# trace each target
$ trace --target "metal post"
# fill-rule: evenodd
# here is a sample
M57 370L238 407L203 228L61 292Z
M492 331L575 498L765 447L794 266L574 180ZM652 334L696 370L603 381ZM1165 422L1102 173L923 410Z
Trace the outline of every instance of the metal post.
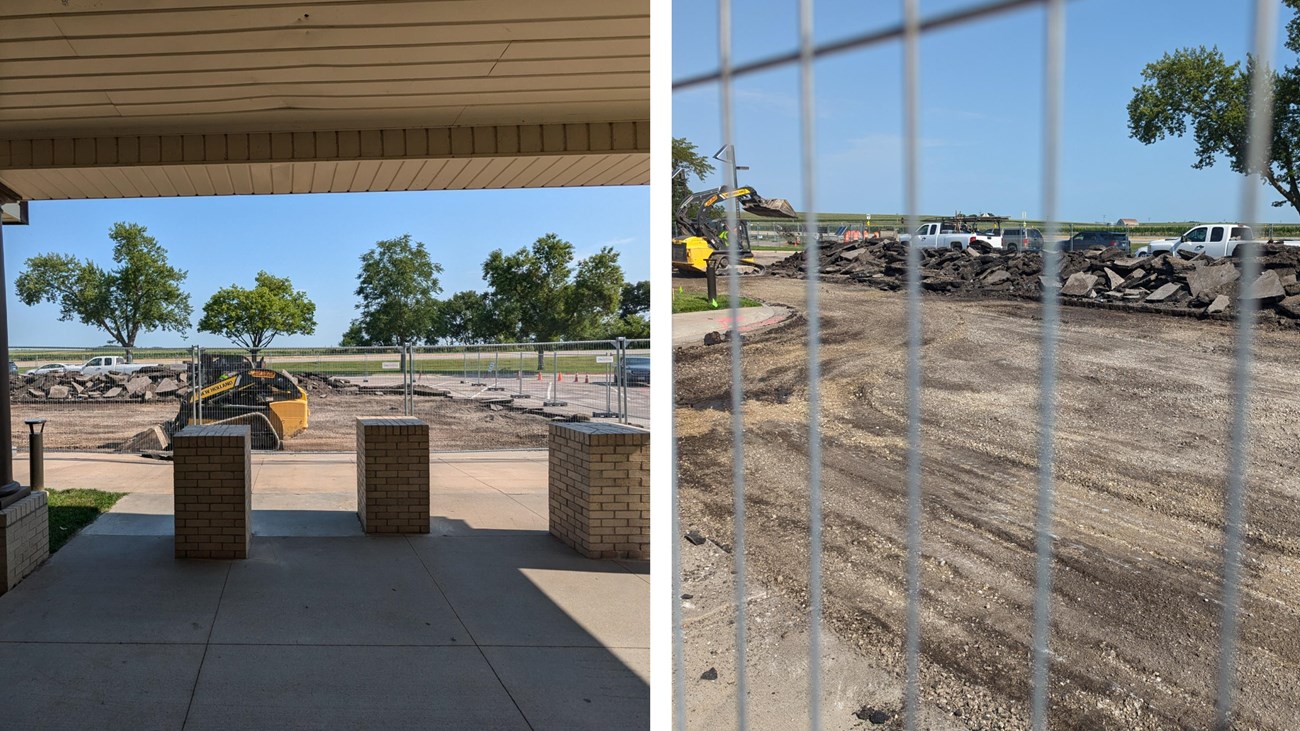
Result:
M468 380L467 375L467 354L468 356L467 350L463 352L462 377L460 382L464 383Z
M470 385L480 387L486 385L482 378L482 351L478 350L476 353L476 379Z
M517 368L517 392L513 394L513 398L529 398L531 394L524 393L522 387L523 380L522 375L522 370L524 353L520 350Z
M414 399L413 395L414 377L414 348L411 346L406 346L404 357L405 368L403 370L403 374L405 405L405 416L414 416Z
M0 446L3 450L3 456L0 460L0 498L17 494L22 488L13 478L13 440L11 420L10 390L6 381L6 387L0 395ZM2 223L0 223L0 359L5 362L8 370L9 354L9 339L7 319L7 293L5 289L5 280ZM10 378L7 372L6 379Z
M191 422L197 422L198 416L196 395L198 390L199 374L199 350L197 345L191 347L191 356L189 386L190 390L190 416Z
M621 376L620 381L620 387L621 401L620 405L621 417L620 422L624 424L628 424L628 381L626 367L626 337L618 337L616 340L618 364Z
M45 418L32 418L24 420L30 431L29 454L29 485L32 490L40 490L44 488L43 456L43 429L46 422Z
M593 412L593 418L615 418L619 415L615 412L611 411L611 386L613 363L613 359L607 349L606 356L609 360L604 363L605 367L605 372L606 406L604 412Z
M558 348L553 353L553 377L552 392L550 398L543 402L543 406L566 406L567 402L560 400L558 392Z
M494 352L494 357L491 364L491 368L493 375L493 385L487 388L488 391L505 391L504 387L500 386L499 382L500 366L500 353L499 350Z

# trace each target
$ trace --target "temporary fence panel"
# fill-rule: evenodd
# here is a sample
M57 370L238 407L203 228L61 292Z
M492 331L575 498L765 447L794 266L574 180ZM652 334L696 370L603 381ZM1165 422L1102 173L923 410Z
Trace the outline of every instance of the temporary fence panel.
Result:
M294 451L349 451L355 448L356 416L414 415L431 421L435 450L544 448L550 419L593 419L649 426L648 340L391 347L268 348L252 353L244 349L200 347L135 349L133 365L99 359L124 358L121 348L14 348L20 376L14 380L12 421L15 435L26 435L25 419L48 418L45 445L48 450L117 450L134 452L165 449L173 431L191 423L242 423L254 428L254 448ZM306 400L293 393L299 387Z
M1030 7L1045 9L1045 83L1042 94L1043 128L1042 203L1047 241L1058 238L1058 187L1063 103L1066 6L1065 0L997 0L971 4L927 19L920 16L918 0L903 0L902 23L820 46L812 42L813 0L799 0L799 48L735 66L732 61L732 1L719 0L719 68L674 82L674 91L718 83L723 150L733 149L733 84L737 77L795 65L799 71L803 208L816 211L813 80L815 59L901 40L903 51L903 182L908 231L918 227L920 38L923 34ZM1047 729L1050 706L1052 574L1056 544L1053 536L1056 382L1060 281L1044 288L1042 307L1036 521L1034 526L1036 563L1029 658L1029 721L1034 729ZM921 612L922 503L921 476L921 333L920 260L917 247L908 247L906 300L907 332L905 384L907 433L905 578L906 605L905 637L899 639L904 658L903 721L908 729L918 729L924 699L920 675L922 639L926 631ZM1234 395L1222 557L1222 587L1214 722L1217 728L1231 728L1235 694L1237 628L1241 573L1254 300L1244 297L1237 311ZM808 326L809 575L808 726L820 729L824 649L820 632L822 617L821 411L818 396L819 366L818 241L816 216L806 216L803 239L806 243ZM731 377L735 660L733 688L738 729L749 726L746 600L751 594L747 585L745 534L744 390L739 337L731 340ZM1271 114L1254 114L1254 109L1273 109L1268 75L1253 73L1247 170L1262 170L1269 157ZM1270 68L1277 32L1277 3L1265 0L1253 4L1253 68ZM685 644L681 605L674 608L673 647L674 724L678 729L688 727L686 694L698 684L687 683L683 658ZM1240 219L1247 223L1258 220L1259 175L1243 178ZM1241 281L1253 282L1259 266L1250 243L1243 261ZM675 604L682 587L681 552L676 545L672 553ZM739 316L739 274L733 268L729 280L734 319ZM678 506L678 457L672 460L672 505ZM734 153L721 173L728 182L735 180ZM1048 247L1043 268L1052 272L1058 253ZM728 228L736 228L735 202L727 202Z
M352 451L355 447L355 418L406 415L406 385L403 347L342 347L338 348L268 348L254 352L232 348L199 348L198 370L202 388L195 408L201 423L244 423L253 428L254 448L293 451Z
M628 398L626 392L648 392L648 386L634 385L642 377L623 378L625 359L619 341L575 341L550 343L503 343L415 347L411 349L411 374L414 415L421 418L444 418L451 409L463 414L467 408L477 408L477 417L469 420L482 435L481 440L463 431L458 440L473 439L473 448L545 447L548 420L559 419L624 421L648 427L649 396ZM434 437L434 447L439 449L439 439Z
M13 347L10 354L18 368L18 378L11 379L11 413L15 448L26 449L27 432L26 419L47 418L44 441L45 450L157 450L166 447L165 430L188 410L186 401L192 388L191 348L134 348L132 363L127 363L123 348Z

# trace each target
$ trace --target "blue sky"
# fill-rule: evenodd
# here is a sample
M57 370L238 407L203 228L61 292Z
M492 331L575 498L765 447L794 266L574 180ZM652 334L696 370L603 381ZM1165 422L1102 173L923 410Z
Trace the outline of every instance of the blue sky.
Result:
M1126 105L1145 65L1182 46L1217 45L1229 59L1245 58L1253 3L1216 0L1075 0L1067 9L1065 114L1059 215L1065 220L1112 222L1123 216L1145 221L1230 220L1239 216L1240 177L1222 165L1202 171L1192 169L1194 144L1187 138L1143 145L1128 136ZM1040 217L1044 10L1036 6L923 36L921 49L921 213L988 211L1010 216ZM901 42L892 42L816 62L817 209L822 211L902 213ZM734 96L737 161L752 168L740 180L769 197L787 198L803 211L799 165L798 79L796 66L738 79ZM737 64L797 48L797 2L735 1L733 53ZM717 69L717 3L673 1L673 79L679 79ZM901 18L901 1L819 0L814 27L819 44L898 24ZM717 84L673 93L673 136L689 138L706 155L721 146ZM973 0L922 0L922 18L973 5ZM1294 209L1265 208L1266 221L1298 221ZM1296 60L1282 46L1279 29L1278 59L1288 65ZM1281 26L1292 16L1283 8Z
M629 282L649 278L648 186L635 187L381 193L31 202L30 225L3 227L11 345L104 345L108 337L101 331L73 322L58 322L58 308L50 303L27 308L14 297L13 283L28 256L49 252L68 253L111 266L112 243L106 235L115 221L141 223L168 250L171 264L189 272L187 283L197 323L204 304L217 289L234 284L250 288L259 269L287 277L317 303L316 335L278 338L273 345L335 345L354 315L358 257L377 241L407 233L426 244L434 260L445 268L440 278L444 296L465 289L482 289L481 264L493 249L516 250L551 232L574 244L580 258L607 246L615 247ZM151 333L140 336L137 345L228 344L218 336L190 331L187 341L172 333Z

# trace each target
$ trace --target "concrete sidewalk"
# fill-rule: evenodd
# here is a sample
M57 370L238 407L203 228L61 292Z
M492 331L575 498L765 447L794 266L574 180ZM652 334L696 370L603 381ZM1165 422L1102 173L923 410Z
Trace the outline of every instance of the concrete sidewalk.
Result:
M674 347L685 345L701 345L707 332L723 332L738 329L742 334L782 322L792 314L792 310L781 305L765 305L755 307L744 307L739 309L737 319L733 322L731 311L726 309L674 314L672 318L673 343Z
M0 600L0 687L5 688L5 728L202 729L255 728L645 728L649 722L649 569L644 562L587 560L547 534L546 451L434 454L431 535L410 537L364 536L355 515L355 456L262 454L254 456L253 543L244 561L181 561L172 557L171 464L114 455L55 453L46 460L48 486L131 490L131 494Z

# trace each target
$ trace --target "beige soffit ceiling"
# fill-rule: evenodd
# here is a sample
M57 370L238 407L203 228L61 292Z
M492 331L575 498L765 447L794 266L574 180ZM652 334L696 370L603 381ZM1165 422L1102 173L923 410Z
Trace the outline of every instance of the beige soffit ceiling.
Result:
M328 0L302 3L283 0L32 0L4 4L0 39L0 196L39 199L648 184L649 175L649 0Z

